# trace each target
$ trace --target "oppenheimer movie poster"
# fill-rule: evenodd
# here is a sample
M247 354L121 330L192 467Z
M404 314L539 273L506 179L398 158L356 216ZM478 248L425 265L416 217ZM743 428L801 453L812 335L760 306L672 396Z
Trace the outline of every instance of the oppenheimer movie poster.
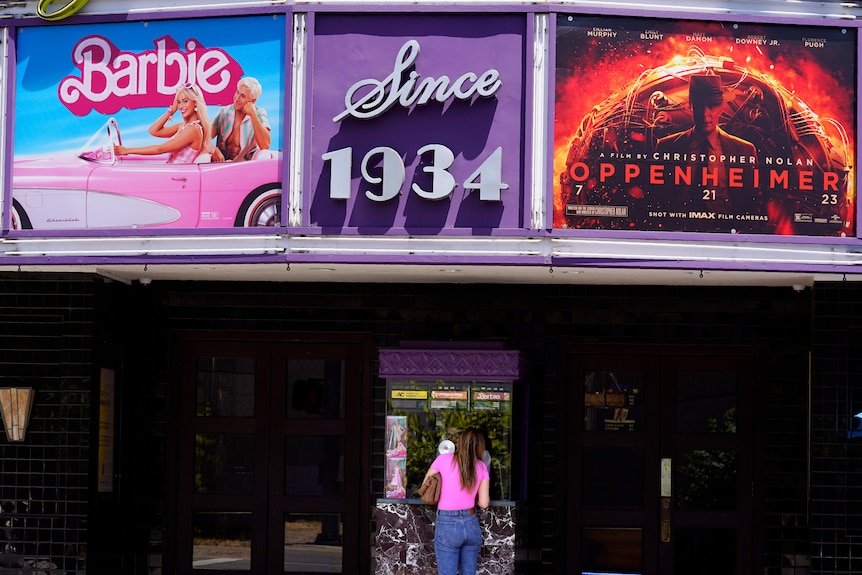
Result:
M554 163L554 229L575 229L708 232L851 237L855 234L856 29L850 28L566 15L557 16Z

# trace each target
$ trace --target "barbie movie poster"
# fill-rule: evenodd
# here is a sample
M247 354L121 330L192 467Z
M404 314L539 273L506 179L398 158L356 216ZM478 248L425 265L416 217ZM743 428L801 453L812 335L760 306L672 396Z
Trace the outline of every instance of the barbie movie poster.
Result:
M407 416L386 416L386 436L387 440L385 473L386 477L386 498L406 498L406 483L407 475L406 465L408 434Z
M554 229L575 229L700 232L844 237L855 235L856 75L857 33L856 28L799 26L573 15L563 14L557 18L554 150Z
M280 225L286 16L256 16L45 26L20 29L17 37L13 177L11 229L38 232L58 230L145 230L159 228L239 228Z
M386 463L386 497L400 499L406 498L406 458L387 458Z
M386 453L387 457L400 458L404 458L407 454L408 432L406 416L387 416L386 421L386 432L387 442Z

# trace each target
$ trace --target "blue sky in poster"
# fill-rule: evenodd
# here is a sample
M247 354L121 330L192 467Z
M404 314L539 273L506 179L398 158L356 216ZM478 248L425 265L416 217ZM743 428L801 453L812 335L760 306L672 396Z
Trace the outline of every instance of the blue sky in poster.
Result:
M61 102L58 92L59 84L66 76L80 76L80 71L75 65L72 58L74 46L83 38L93 35L103 36L121 51L136 54L154 49L155 39L169 36L183 47L187 39L194 38L207 48L220 48L241 66L243 75L256 77L263 85L263 92L257 104L266 109L272 129L272 149L282 149L284 87L285 15L263 15L220 18L130 22L65 26L45 26L20 29L17 48L17 69L14 99L15 107L15 157L76 152L111 115L92 110L83 116L77 116ZM133 146L150 144L158 141L147 133L147 128L166 107L159 104L136 109L121 109L113 115L118 121L124 144ZM208 111L211 119L220 105L208 100Z

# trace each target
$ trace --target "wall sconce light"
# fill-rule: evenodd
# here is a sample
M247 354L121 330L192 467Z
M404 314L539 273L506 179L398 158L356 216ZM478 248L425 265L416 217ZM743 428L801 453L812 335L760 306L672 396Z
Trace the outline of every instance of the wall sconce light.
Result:
M2 410L2 418L8 441L13 442L23 441L29 421L35 392L32 388L0 388L0 410Z

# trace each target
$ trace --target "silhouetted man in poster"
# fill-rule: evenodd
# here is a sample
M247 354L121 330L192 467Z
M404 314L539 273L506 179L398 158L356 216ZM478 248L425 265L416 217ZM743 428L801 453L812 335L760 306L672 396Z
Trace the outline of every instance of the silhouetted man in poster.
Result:
M666 153L670 154L671 161L678 165L685 164L691 167L691 186L679 186L681 202L676 207L691 207L727 213L735 202L737 210L751 205L757 192L752 187L750 175L756 163L756 148L752 143L725 132L718 124L724 106L723 91L720 76L713 74L691 75L689 82L689 105L692 112L694 124L692 128L659 139L655 149L664 158ZM667 197L668 203L675 204L674 199Z

